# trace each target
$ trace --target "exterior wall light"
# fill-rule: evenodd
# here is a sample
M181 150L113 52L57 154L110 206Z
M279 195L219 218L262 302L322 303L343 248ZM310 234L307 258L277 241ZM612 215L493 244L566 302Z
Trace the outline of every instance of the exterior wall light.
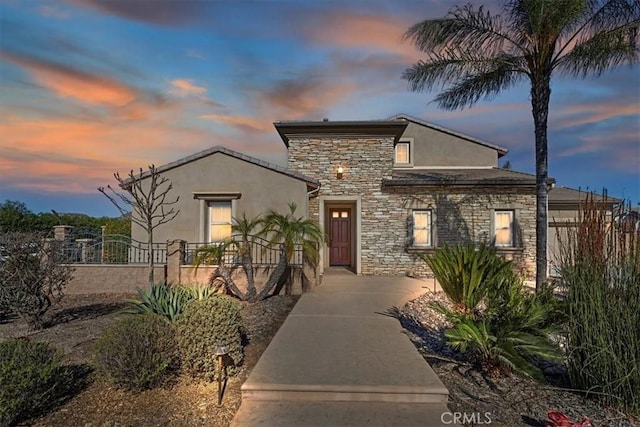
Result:
M343 178L344 168L342 166L338 166L337 171L337 179L341 179Z

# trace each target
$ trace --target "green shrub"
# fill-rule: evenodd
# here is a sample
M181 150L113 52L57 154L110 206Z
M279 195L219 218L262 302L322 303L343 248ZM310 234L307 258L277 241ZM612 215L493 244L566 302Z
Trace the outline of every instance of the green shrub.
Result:
M542 380L542 373L535 363L539 360L561 361L561 351L551 339L552 335L559 333L557 326L564 319L562 306L549 287L536 294L530 293L524 287L522 280L515 272L512 264L497 255L495 249L482 245L477 249L472 245L437 250L434 256L426 259L447 295L454 304L453 310L437 303L433 306L448 318L454 326L445 332L445 338L451 347L470 356L484 372L496 374L514 372Z
M69 372L61 366L62 354L44 343L15 339L10 339L0 343L0 426L10 425L34 416L50 408L61 400L70 382Z
M95 345L94 350L94 361L97 372L122 387L129 389L140 390L154 387L162 384L176 368L178 361L174 329L171 325L158 315L150 314L139 316L133 316L121 320L106 330Z
M236 373L243 360L242 336L241 332L242 320L238 304L234 299L224 296L215 296L209 299L192 301L188 304L183 314L176 323L177 337L181 355L182 366L189 374L210 380L215 378L217 362L215 355L217 345L225 346L228 350L227 364L230 376Z
M173 322L178 319L187 303L193 298L193 295L180 286L174 286L163 283L159 283L151 286L148 290L138 289L138 294L142 300L127 300L129 307L124 311L133 314L157 314L169 322Z
M436 249L432 256L424 256L423 260L428 264L443 291L459 311L470 313L476 310L479 304L485 296L488 288L494 287L511 263L496 255L495 248L486 244L477 246L469 244L467 245L457 245L453 247L446 246Z

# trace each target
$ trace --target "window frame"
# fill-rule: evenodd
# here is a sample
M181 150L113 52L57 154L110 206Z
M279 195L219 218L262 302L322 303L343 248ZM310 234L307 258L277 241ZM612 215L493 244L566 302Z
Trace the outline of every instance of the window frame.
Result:
M206 236L206 242L211 244L220 243L230 238L233 233L231 227L233 224L233 200L228 199L226 200L213 200L207 201L207 209ZM216 204L220 205L223 204L229 209L229 221L213 221L213 211ZM212 230L214 226L222 226L229 226L229 235L219 240L214 240L212 237Z
M433 214L431 209L413 209L411 213L412 225L411 235L412 241L412 246L417 247L433 247ZM421 214L428 214L428 219L427 226L418 228L416 225L416 213ZM428 230L428 241L425 243L416 243L416 230Z
M413 167L413 139L404 138L397 141L394 145L393 161L394 167ZM407 162L397 162L397 147L400 145L407 145L407 155L408 157Z
M501 248L511 248L515 247L515 209L493 209L493 229L494 243L496 247ZM509 243L498 243L497 237L498 231L507 229L505 227L498 229L498 214L509 214L509 224L508 228L509 232Z

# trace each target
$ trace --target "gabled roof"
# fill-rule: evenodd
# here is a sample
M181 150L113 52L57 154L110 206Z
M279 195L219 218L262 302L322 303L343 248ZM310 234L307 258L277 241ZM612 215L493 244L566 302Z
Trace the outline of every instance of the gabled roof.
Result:
M572 206L576 207L584 203L589 195L594 198L592 199L596 204L607 205L617 205L623 202L621 199L616 198L606 195L598 194L594 192L566 187L561 186L552 188L548 194L548 199L549 205L557 206L560 205Z
M273 124L287 147L289 147L289 136L301 136L310 137L318 135L347 136L393 136L396 141L404 131L407 125L406 121L396 120L377 120L355 121L330 121L326 119L322 121L277 121Z
M391 179L383 180L383 186L389 187L412 186L441 186L445 185L462 186L478 185L485 186L522 186L535 188L537 178L533 175L501 168L462 168L450 169L444 168L442 169L414 170L394 170ZM551 177L548 184L555 182Z
M297 179L306 183L308 187L315 189L320 186L319 181L283 167L227 148L223 146L215 146L213 147L161 166L157 167L157 171L161 173L169 170L209 156L217 153L221 153L229 156L278 173ZM140 179L145 179L151 174L147 171L140 176Z
M508 149L487 142L471 136L434 124L404 113L400 113L387 119L388 120L404 120L445 133L449 134L486 147L496 150L498 153L498 157L502 157L508 153Z

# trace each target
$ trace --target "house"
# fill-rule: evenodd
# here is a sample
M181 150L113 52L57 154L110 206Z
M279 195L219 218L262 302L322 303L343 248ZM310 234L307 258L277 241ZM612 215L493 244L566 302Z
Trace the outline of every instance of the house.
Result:
M498 168L498 160L507 153L506 149L470 136L403 114L383 120L353 121L282 121L273 123L288 151L288 164L285 168L221 147L215 147L160 167L160 173L171 181L176 193L181 195L179 217L155 230L155 242L179 239L194 242L214 242L230 235L232 218L246 214L249 218L272 209L285 212L290 202L296 203L299 214L316 220L327 236L318 268L320 273L332 266L344 266L359 274L372 275L429 275L428 268L419 255L432 253L434 248L448 244L494 240L499 253L512 260L525 276L532 279L535 275L535 237L536 202L535 175ZM133 239L144 240L146 236L143 230L133 227Z

